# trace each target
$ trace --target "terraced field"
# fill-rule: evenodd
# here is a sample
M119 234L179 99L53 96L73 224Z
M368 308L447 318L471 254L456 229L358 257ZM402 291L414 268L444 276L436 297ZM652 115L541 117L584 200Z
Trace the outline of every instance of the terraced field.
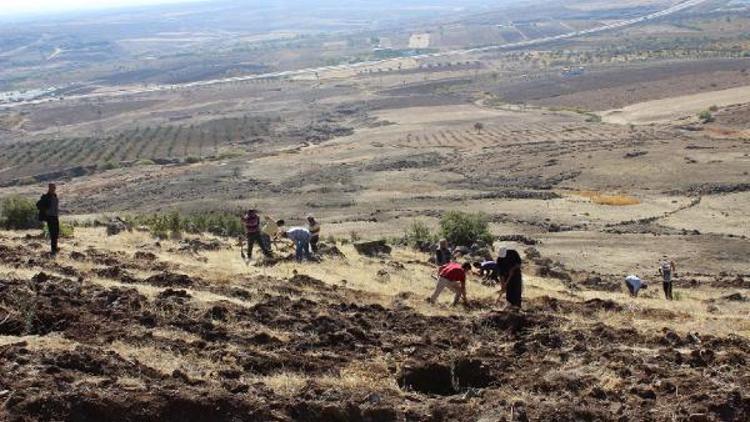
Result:
M98 165L118 166L140 160L171 160L192 157L200 158L219 155L222 150L230 146L242 149L255 143L262 142L273 133L274 122L269 118L253 118L245 116L240 118L224 118L197 125L163 126L129 130L102 137L83 137L15 143L2 148L0 154L0 180L7 182L15 179L51 173L75 167Z

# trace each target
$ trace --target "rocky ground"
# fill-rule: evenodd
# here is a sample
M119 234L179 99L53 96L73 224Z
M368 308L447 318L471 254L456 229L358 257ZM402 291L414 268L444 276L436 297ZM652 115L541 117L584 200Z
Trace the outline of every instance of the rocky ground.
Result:
M343 256L304 266L284 262L273 267L245 267L233 274L213 265L238 251L231 245L182 251L176 242L155 243L145 237L126 233L108 239L113 248L104 249L99 229L84 229L55 261L43 255L41 240L10 233L0 234L0 419L14 421L61 420L89 421L226 420L386 421L395 420L747 420L750 415L749 379L746 368L750 353L747 328L731 318L747 318L747 285L733 286L731 292L710 287L711 298L698 300L697 293L685 294L680 303L664 304L655 290L634 301L619 293L606 294L581 285L573 289L551 278L530 276L526 280L527 301L522 312L504 310L494 302L493 290L472 280L470 308L428 307L422 300L431 287L425 255L399 250L377 257L360 256L353 247L341 245ZM360 278L338 279L338 272L361 267ZM712 329L711 318L726 329ZM532 275L539 269L530 264L526 271Z

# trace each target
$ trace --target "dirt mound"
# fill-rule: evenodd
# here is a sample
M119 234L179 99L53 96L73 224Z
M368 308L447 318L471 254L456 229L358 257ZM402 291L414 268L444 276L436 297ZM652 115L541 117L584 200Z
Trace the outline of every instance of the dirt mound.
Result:
M361 255L371 257L375 257L383 255L390 255L392 249L383 239L378 241L360 242L353 244L356 251Z
M188 275L168 272L164 272L149 277L142 281L143 283L161 287L190 287L197 283L196 281Z
M337 258L346 258L346 257L335 244L331 245L324 243L318 243L318 250L317 254L322 257Z

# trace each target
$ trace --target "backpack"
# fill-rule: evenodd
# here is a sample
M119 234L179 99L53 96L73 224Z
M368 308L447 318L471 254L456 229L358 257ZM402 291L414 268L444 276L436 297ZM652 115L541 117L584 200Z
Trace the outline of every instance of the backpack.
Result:
M40 199L36 204L36 205L38 212L38 219L41 223L47 220L47 215L48 201L46 195L43 195Z

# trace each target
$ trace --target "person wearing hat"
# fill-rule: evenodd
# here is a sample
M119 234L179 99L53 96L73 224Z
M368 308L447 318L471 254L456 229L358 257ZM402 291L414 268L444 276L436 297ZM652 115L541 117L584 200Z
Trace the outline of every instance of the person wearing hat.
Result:
M503 247L500 250L497 262L497 270L501 284L500 294L505 293L505 298L509 305L517 308L521 308L522 304L522 261L518 252L512 249L508 249Z
M242 218L242 221L246 231L247 247L247 260L251 260L255 242L260 246L262 251L266 257L272 257L272 253L269 246L263 240L260 224L260 218L257 213L257 210L253 209L249 209Z
M665 254L659 262L659 272L663 279L663 289L667 300L673 300L672 287L672 276L675 271L675 265L674 261L668 259L668 258Z
M625 278L625 283L628 290L632 298L633 297L637 297L640 289L645 289L648 287L646 283L641 280L640 278L635 275L630 275Z

